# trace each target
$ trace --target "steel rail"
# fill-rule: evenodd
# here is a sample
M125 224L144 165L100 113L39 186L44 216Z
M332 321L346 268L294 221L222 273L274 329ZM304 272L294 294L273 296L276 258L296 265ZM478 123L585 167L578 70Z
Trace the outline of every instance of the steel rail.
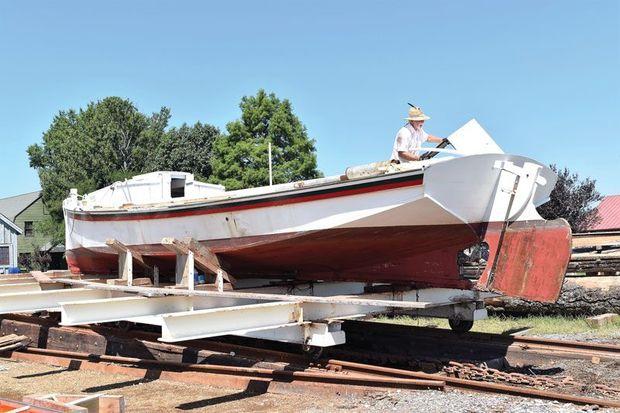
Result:
M305 381L363 386L397 388L406 389L431 389L442 390L446 383L441 380L383 377L379 377L362 374L353 375L349 374L338 374L330 372L301 371L215 365L183 363L116 356L100 355L60 350L54 350L34 348L25 348L18 352L95 362L104 362L118 364L127 364L158 369L167 369L210 373L270 379L277 381L281 380L290 381Z
M371 374L385 374L391 377L406 377L430 380L441 378L446 384L449 387L461 388L486 392L507 394L531 398L536 398L561 401L585 405L597 405L603 407L609 407L620 408L620 401L578 396L556 392L527 388L506 385L458 378L440 375L376 366L339 360L330 360L326 362L333 366L339 366L343 369Z
M440 380L450 387L486 392L510 394L525 397L555 400L581 404L595 404L605 407L620 407L620 401L577 396L561 393L465 379L446 376L378 366L336 359L320 360L321 365L331 367L336 366L348 373L362 373L375 376L366 384L378 387L377 381L378 377L393 378L398 377L403 378L435 381ZM27 352L33 354L59 354L66 353L65 357L72 355L83 360L132 364L157 368L164 366L177 370L183 368L213 373L241 375L264 374L268 375L254 377L268 377L273 370L269 369L245 368L197 364L189 364L113 356L98 356L90 354L31 348ZM291 352L206 340L191 341L198 348L224 352L233 352L239 356L248 355L262 359L272 357L291 364L298 363L302 357ZM553 350L552 344L570 351L585 351L591 347L596 353L607 349L615 353L620 347L612 344L586 343L524 336L516 337L485 333L471 333L467 335L475 334L487 338L500 338ZM314 381L314 375L324 373L300 371L273 374L284 374L279 378L288 381L300 380ZM123 333L118 336L133 337L137 339L148 340L158 335L152 333L133 331ZM374 334L374 324L385 326L388 331L393 325L374 323L364 323ZM406 362L407 357L385 353L388 359L395 357ZM99 327L95 330L106 330L114 335L114 329ZM437 329L415 328L437 333ZM73 330L90 330L85 327L73 328ZM330 378L334 377L334 373L327 373ZM343 381L337 384L351 384ZM23 320L31 317L19 317ZM455 335L446 330L446 334ZM486 340L474 340L479 343ZM442 337L431 337L438 339Z
M491 333L469 332L458 336L452 330L433 328L409 326L377 322L347 320L342 328L347 332L347 325L354 329L363 331L365 336L376 336L379 341L382 337L400 335L415 336L417 340L426 339L446 341L457 341L462 344L467 343L475 344L476 343L507 346L512 345L523 345L525 350L535 351L540 350L560 351L582 355L607 357L614 359L620 359L620 345L616 344L585 342L570 340L562 340L530 336L515 336Z
M564 349L592 351L610 353L620 356L620 345L604 343L583 342L568 340L561 340L535 337L531 336L515 336L513 339L514 342L521 343L538 345L547 347L551 347Z

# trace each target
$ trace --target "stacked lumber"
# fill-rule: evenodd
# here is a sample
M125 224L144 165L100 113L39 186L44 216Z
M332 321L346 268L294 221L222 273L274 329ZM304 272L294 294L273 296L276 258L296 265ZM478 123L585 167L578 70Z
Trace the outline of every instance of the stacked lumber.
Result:
M581 233L573 234L571 258L567 270L567 275L620 275L620 231L613 232L589 233ZM476 279L481 275L485 268L487 262L470 262L464 261L461 265L461 275L467 278Z
M72 395L52 394L50 395L31 395L23 397L23 402L30 406L56 412L71 412L76 413L80 412L87 413L123 413L126 411L124 397L120 396L101 394L80 394Z
M589 275L616 275L620 270L620 230L613 232L587 233L581 233L573 234L573 251L567 271L568 274L579 273L585 273Z
M50 394L52 395L31 395L23 397L23 402L5 399L0 399L0 412L18 412L57 413L61 412L82 413L125 413L125 406L124 397L101 394L96 394L90 395L84 394L72 395Z
M620 272L620 248L616 251L608 253L573 253L567 271L568 274L579 273L584 273L588 274L593 273L602 273L605 275L616 275L617 272Z
M31 341L29 337L22 335L11 334L4 336L0 336L0 353L16 350L27 346Z

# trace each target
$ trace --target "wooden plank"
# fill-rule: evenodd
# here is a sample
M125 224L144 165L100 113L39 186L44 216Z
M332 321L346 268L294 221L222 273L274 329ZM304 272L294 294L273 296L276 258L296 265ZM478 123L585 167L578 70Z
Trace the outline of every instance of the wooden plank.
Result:
M620 315L613 313L608 313L604 314L591 317L585 319L587 324L592 328L599 328L608 324L610 324L620 319Z
M127 246L119 241L115 239L107 239L106 244L120 254L130 252L134 261L144 268L151 270L154 268L145 262L143 256L135 249Z
M620 231L615 232L593 233L578 233L572 235L572 248L595 247L600 245L620 243Z
M398 301L386 299L365 298L364 294L354 295L324 297L312 296L300 296L280 294L257 293L233 291L225 291L187 290L146 287L124 286L114 286L85 281L68 279L59 279L56 281L72 285L78 285L84 288L126 292L127 293L136 293L148 297L165 296L170 295L215 297L278 301L336 304L366 305L393 308L399 308L422 309L438 307L456 304L464 301L436 302L406 301ZM367 295L376 298L378 294ZM405 295L406 291L399 293Z
M17 349L25 346L29 344L31 340L27 336L21 335L11 334L7 336L0 337L0 353Z
M179 254L187 254L191 251L194 255L194 262L196 266L212 274L217 275L220 270L223 278L233 285L236 281L234 278L224 270L225 263L214 254L210 248L202 245L193 238L186 238L185 240L181 241L174 238L163 238L161 243L169 249Z
M33 271L32 270L31 275L37 282L41 284L46 283L54 283L54 280L52 279L47 275L40 271Z

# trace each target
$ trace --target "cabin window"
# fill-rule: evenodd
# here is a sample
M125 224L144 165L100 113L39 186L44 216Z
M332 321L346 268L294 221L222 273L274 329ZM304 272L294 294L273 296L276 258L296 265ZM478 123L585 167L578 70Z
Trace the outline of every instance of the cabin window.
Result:
M185 178L171 178L171 197L174 198L184 197L185 195Z
M10 264L9 257L9 246L0 246L0 265L4 266L8 266Z
M25 221L24 224L24 236L27 237L33 237L34 234L33 221Z

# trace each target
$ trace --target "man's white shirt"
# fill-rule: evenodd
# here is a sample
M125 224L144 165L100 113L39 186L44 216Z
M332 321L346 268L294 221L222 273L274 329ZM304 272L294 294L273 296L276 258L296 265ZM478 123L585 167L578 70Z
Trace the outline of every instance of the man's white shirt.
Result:
M417 131L410 123L399 129L396 136L390 160L398 160L401 162L408 162L409 160L399 157L398 151L402 151L409 152L417 155L418 151L421 147L422 143L428 139L428 134L421 128Z

